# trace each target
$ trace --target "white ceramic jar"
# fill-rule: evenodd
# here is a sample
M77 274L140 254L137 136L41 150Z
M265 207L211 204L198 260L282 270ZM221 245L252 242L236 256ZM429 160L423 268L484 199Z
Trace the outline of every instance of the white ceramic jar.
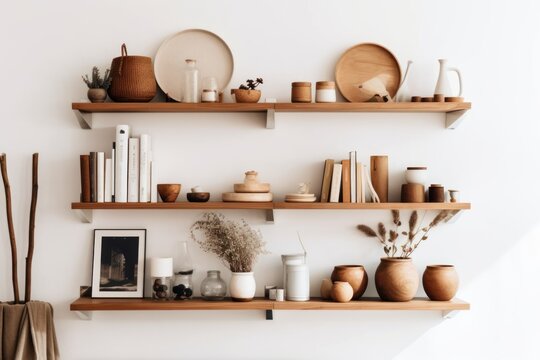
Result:
M256 284L253 272L233 272L232 275L229 286L229 289L232 299L236 301L250 301L254 298L256 290Z
M335 82L331 81L320 81L316 83L316 103L336 103L336 97Z
M410 184L425 184L427 181L427 167L407 167L407 169L405 173L405 178L407 183Z
M309 270L307 264L299 264L297 265L287 265L287 286L285 290L286 299L289 301L309 301L310 297L310 291Z
M204 103L213 103L218 102L218 98L217 91L215 90L203 89L201 95L201 101Z

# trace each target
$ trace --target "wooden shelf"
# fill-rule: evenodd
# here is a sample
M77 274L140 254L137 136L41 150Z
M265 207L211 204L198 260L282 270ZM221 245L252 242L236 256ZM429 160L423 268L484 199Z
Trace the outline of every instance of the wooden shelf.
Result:
M156 203L85 203L77 202L71 204L71 209L76 211L83 222L88 223L92 223L94 210L236 210L264 210L267 223L274 223L274 210L391 210L395 209L400 210L449 210L457 212L470 209L471 203L354 203L322 203L318 202L312 203L265 202L256 203L254 202L214 202L198 203L194 202Z
M229 300L221 301L206 301L199 298L183 301L160 301L147 298L143 299L95 299L82 297L70 304L70 310L78 312L82 319L90 319L92 311L132 311L157 310L266 310L267 319L273 319L272 310L398 310L421 311L442 311L444 317L449 317L454 311L470 310L470 304L458 299L450 301L431 301L426 298L416 298L409 302L384 302L377 298L367 298L346 303L338 303L314 298L306 302L295 302L291 301L279 302L258 298L250 302L234 302Z
M310 210L467 210L471 208L471 203L319 203L321 202L310 203L274 202L274 209L287 209Z
M466 102L460 103L413 103L409 102L391 103L350 103L346 102L334 103L257 103L253 104L243 103L199 103L195 104L154 102L146 103L72 103L72 108L82 129L92 129L92 113L185 113L194 112L207 113L212 112L219 113L242 112L266 113L266 128L275 129L275 112L369 112L436 113L446 113L446 128L455 128L467 110L471 109L471 103Z

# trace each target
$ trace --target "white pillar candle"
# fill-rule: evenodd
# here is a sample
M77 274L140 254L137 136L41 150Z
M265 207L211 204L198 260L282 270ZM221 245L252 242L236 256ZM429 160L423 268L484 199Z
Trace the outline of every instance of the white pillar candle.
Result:
M173 258L152 258L151 260L150 273L151 277L171 277L173 274Z

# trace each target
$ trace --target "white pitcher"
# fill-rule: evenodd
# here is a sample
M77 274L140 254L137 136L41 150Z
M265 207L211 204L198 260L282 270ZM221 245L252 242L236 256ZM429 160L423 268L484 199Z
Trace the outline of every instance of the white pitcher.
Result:
M439 59L440 67L439 75L434 93L435 94L440 94L446 97L450 96L454 96L451 91L450 83L447 76L447 72L453 71L457 74L459 82L459 92L457 96L462 96L462 89L463 91L462 82L462 78L460 72L457 68L447 67L447 59Z

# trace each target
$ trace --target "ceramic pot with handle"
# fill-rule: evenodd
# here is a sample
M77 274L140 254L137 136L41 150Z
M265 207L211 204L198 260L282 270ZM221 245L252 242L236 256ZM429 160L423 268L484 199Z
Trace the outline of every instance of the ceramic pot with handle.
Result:
M438 95L442 95L446 97L456 96L456 95L452 93L448 76L448 72L454 72L458 75L459 87L458 97L462 96L463 87L461 74L458 68L448 67L446 59L439 59L439 67L440 65L438 80L435 89L434 94Z

